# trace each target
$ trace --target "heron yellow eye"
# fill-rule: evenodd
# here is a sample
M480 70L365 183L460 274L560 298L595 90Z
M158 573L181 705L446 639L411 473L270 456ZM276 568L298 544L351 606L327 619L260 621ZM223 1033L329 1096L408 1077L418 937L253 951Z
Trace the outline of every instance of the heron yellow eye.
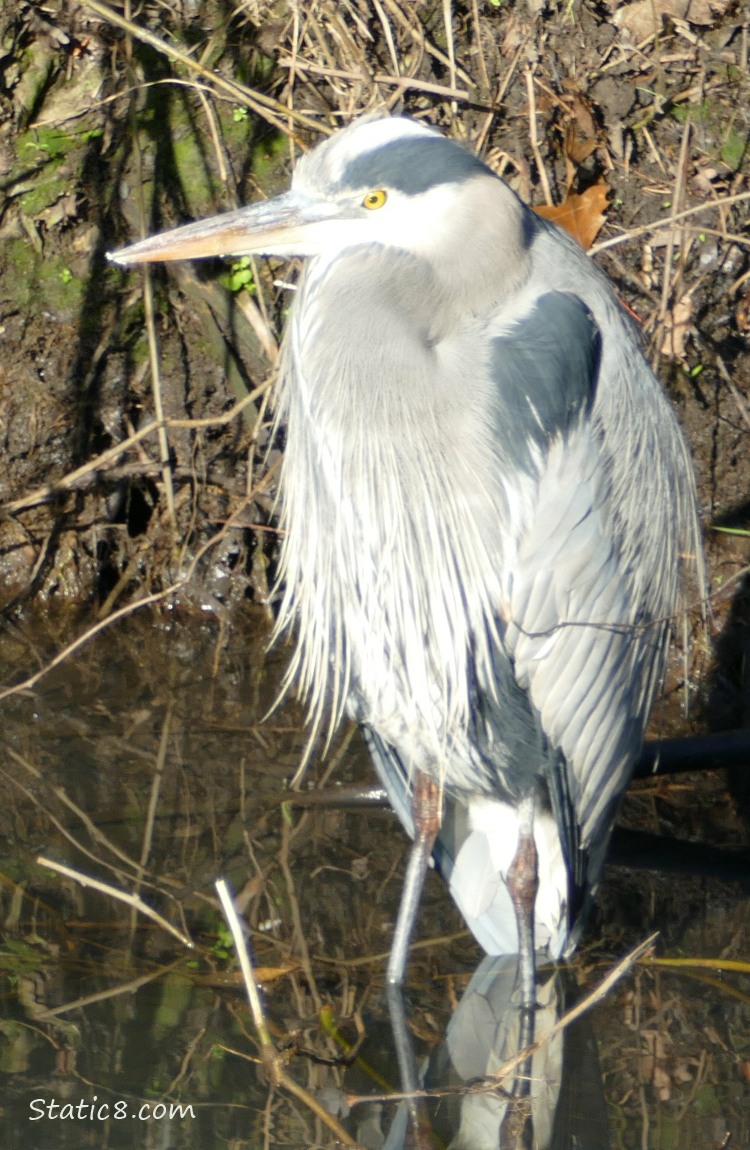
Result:
M386 202L388 197L386 191L382 189L377 189L368 193L362 202L362 206L369 210L375 210L381 208Z

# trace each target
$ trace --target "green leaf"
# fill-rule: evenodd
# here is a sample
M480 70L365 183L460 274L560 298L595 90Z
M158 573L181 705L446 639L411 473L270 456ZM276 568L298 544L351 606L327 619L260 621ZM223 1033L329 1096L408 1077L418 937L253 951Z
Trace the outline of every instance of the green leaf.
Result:
M225 278L225 284L232 293L238 293L244 289L252 294L256 291L250 257L243 257L238 261L234 262L231 266L228 274Z

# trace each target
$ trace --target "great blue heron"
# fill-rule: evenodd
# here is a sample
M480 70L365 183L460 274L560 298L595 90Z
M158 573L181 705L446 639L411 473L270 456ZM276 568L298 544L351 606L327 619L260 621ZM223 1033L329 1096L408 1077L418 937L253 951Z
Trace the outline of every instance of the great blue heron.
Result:
M431 850L475 937L489 953L520 953L524 1003L532 1004L535 948L556 957L571 952L600 877L615 813L640 747L656 685L663 671L670 619L680 603L686 562L702 570L691 464L677 422L640 349L639 337L603 275L569 237L537 216L478 158L437 131L404 117L356 121L300 160L288 194L134 244L113 256L120 264L251 253L309 258L288 318L278 388L278 411L288 430L282 475L282 597L278 629L296 625L300 636L291 667L317 731L329 711L334 725L345 710L363 726L379 776L414 843L388 970L391 983L402 981L420 887Z

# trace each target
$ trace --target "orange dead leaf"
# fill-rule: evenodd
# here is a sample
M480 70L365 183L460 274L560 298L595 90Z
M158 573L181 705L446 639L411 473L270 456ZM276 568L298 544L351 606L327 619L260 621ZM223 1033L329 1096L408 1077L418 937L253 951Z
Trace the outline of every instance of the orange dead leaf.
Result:
M605 221L605 214L609 194L609 190L603 181L591 186L580 195L569 194L560 206L540 206L534 209L540 216L552 221L567 231L574 237L584 250L589 250Z
M222 972L214 971L196 978L196 983L200 985L221 988L241 988L243 984L243 976L241 971L237 970ZM300 963L291 961L270 966L259 966L254 968L254 978L260 983L267 986L281 978L300 969Z

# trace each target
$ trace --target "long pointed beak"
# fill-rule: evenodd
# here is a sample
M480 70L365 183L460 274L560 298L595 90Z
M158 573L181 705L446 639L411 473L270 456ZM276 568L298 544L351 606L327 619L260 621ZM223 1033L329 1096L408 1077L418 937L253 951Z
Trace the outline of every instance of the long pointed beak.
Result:
M339 207L332 202L310 198L293 190L269 201L242 208L148 238L108 255L109 260L126 266L142 262L158 262L219 256L270 255L287 256L316 255L327 232L342 215Z

